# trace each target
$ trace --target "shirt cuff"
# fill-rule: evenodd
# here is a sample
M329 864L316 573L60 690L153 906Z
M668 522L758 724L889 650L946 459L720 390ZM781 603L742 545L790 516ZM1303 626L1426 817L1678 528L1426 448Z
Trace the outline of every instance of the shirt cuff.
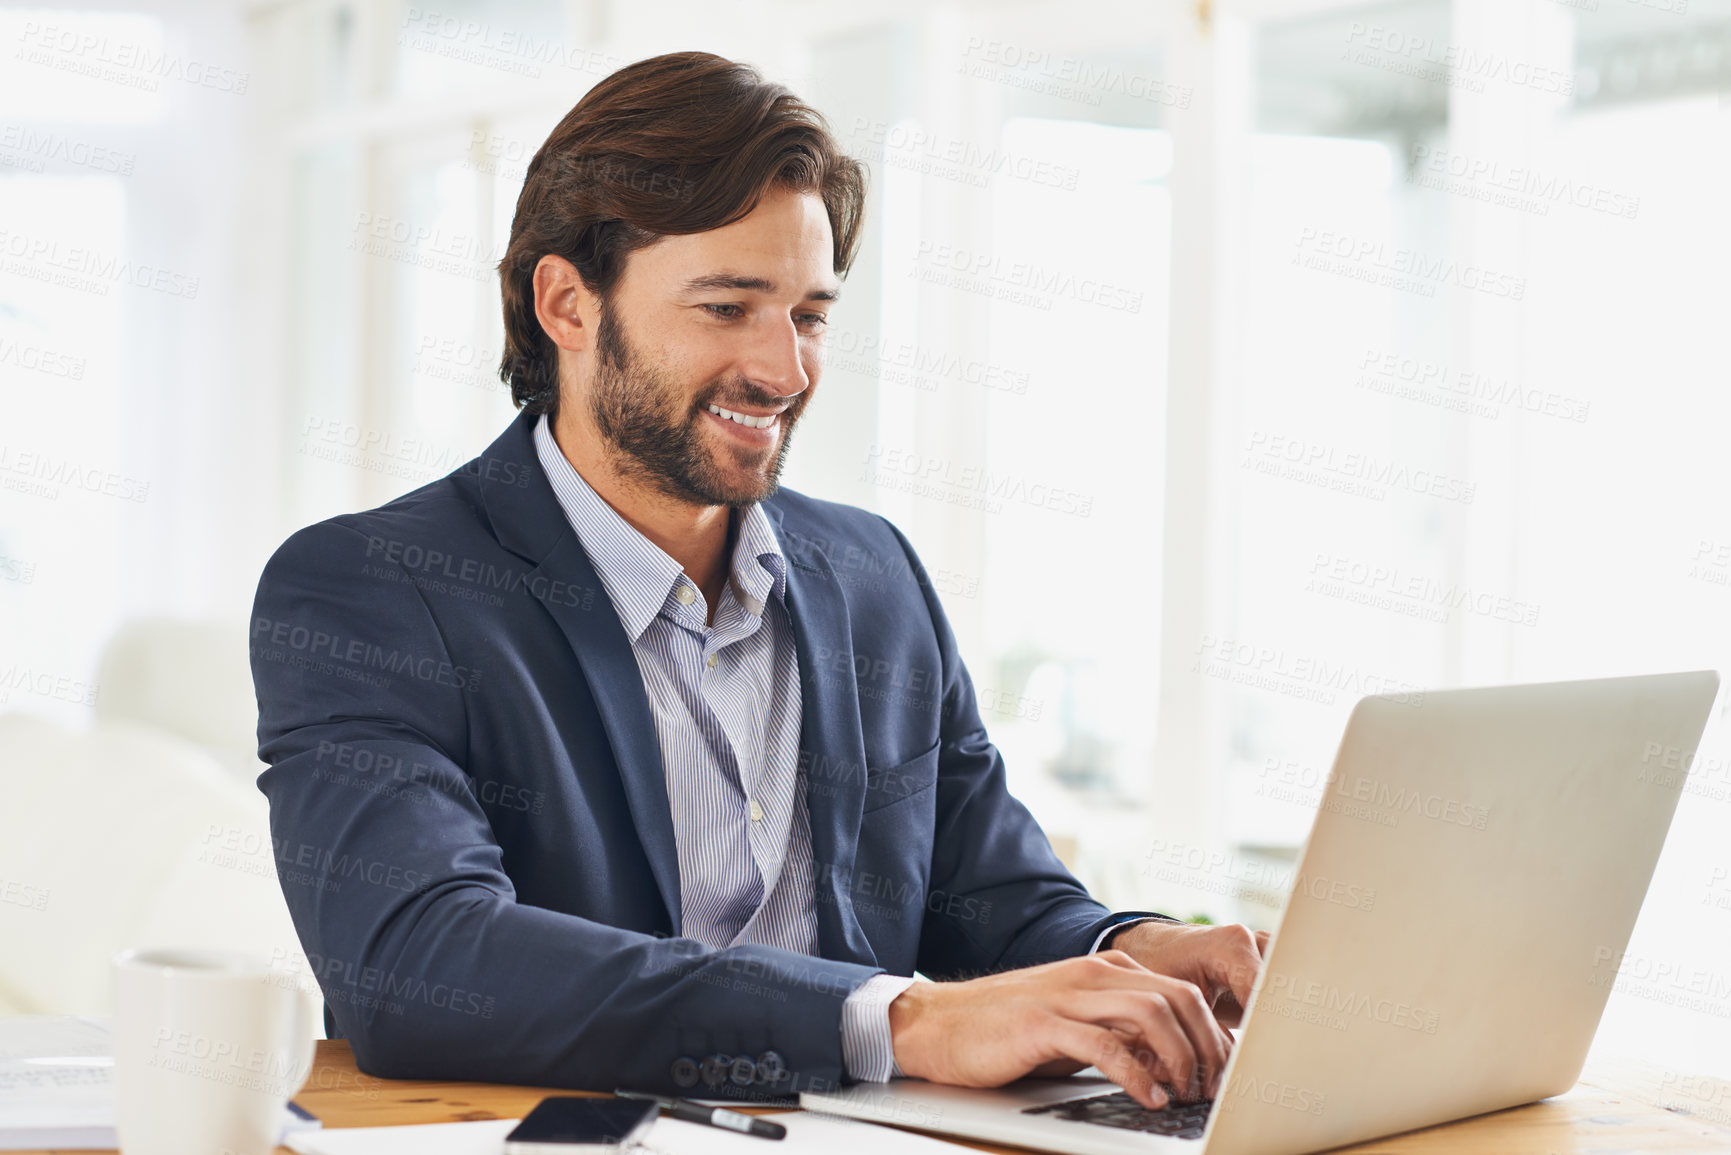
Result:
M1116 932L1137 924L1152 921L1160 921L1177 922L1181 921L1170 916L1160 915L1153 915L1123 921L1110 925L1100 932L1090 949L1089 954L1096 953L1100 950L1101 945L1108 936Z
M874 976L858 986L844 1001L841 1022L841 1043L845 1069L850 1078L860 1081L883 1082L903 1074L895 1061L889 1021L889 1005L916 979L884 973Z

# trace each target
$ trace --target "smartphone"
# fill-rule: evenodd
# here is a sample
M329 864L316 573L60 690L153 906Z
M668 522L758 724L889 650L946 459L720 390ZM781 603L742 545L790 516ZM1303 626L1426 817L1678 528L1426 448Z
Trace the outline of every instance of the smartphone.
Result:
M658 1118L659 1109L656 1103L616 1098L594 1098L563 1096L544 1098L506 1138L503 1155L569 1155L573 1152L614 1148L643 1136Z

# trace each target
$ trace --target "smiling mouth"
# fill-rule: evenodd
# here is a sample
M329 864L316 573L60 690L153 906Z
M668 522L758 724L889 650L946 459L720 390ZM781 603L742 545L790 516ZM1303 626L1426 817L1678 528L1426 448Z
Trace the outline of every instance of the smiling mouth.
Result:
M706 405L708 412L749 428L760 429L771 428L779 422L780 413L758 417L732 411L713 404Z

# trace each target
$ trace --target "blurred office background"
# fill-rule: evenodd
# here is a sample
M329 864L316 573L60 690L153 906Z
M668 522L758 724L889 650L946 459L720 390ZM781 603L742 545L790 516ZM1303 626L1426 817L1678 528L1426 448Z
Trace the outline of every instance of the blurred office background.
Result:
M830 332L829 365L784 479L794 488L883 512L907 532L932 570L1012 779L1080 876L1107 903L1273 925L1349 708L1361 693L1731 665L1731 375L1731 0L1198 0L693 4L682 0L282 1L0 9L0 947L0 1011L100 1010L107 952L136 941L241 941L293 953L255 788L245 615L264 559L297 526L385 501L450 471L486 446L514 414L499 380L498 260L526 165L550 128L597 78L647 54L698 47L751 62L812 100L871 171L869 229ZM1731 1076L1731 750L1717 714L1699 753L1598 1045Z

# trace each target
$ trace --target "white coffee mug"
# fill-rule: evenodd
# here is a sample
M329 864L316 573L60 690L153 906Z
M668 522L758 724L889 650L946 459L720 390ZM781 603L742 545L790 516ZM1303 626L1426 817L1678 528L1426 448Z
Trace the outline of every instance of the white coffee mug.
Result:
M113 1029L116 1126L122 1155L267 1155L276 1145L286 1103L304 1083L313 1062L315 1005L294 973L274 968L266 958L233 952L129 949L113 958Z

